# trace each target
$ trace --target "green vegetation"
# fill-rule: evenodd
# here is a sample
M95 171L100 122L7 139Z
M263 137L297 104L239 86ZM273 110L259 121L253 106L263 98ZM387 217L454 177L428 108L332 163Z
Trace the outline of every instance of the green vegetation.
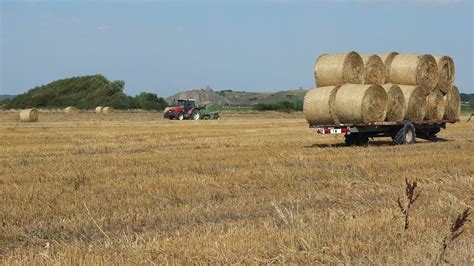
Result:
M76 77L58 80L42 86L35 87L27 92L10 99L0 102L0 106L6 109L17 109L34 107L43 108L61 108L69 106L74 106L80 109L92 109L98 106L111 106L117 109L133 109L160 110L164 109L167 105L163 98L159 98L156 94L143 92L137 96L133 97L126 95L123 91L126 82L120 80L114 81L109 81L102 75L94 75L88 76Z
M463 102L468 102L473 103L474 101L474 93L466 94L468 93L460 93L462 103Z
M9 99L14 97L14 95L0 95L0 101L7 99Z
M253 109L259 111L280 111L284 112L301 111L303 110L303 105L301 104L295 104L291 102L287 101L282 101L277 103L271 104L259 103L254 106Z

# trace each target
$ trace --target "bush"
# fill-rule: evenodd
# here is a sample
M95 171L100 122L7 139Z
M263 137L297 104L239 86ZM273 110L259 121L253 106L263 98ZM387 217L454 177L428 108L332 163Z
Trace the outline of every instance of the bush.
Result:
M302 104L297 104L287 101L281 101L281 102L270 104L259 103L254 106L253 109L259 111L272 111L289 112L287 113L294 111L302 111Z

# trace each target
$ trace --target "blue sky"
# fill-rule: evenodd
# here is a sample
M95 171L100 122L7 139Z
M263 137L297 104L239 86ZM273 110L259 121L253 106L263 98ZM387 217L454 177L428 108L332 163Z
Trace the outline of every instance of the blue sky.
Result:
M367 54L389 51L451 55L456 63L456 83L462 92L474 92L473 1L451 0L353 0L292 1L288 0L248 1L227 0L221 1L123 1L115 0L93 1L53 1L41 0L19 1L0 0L0 62L0 94L16 94L60 78L82 75L100 73L112 80L121 79L126 82L126 92L133 95L142 91L150 91L164 97L180 90L198 88L208 85L216 89L229 89L253 91L274 91L301 87L310 89L314 84L312 69L315 59L322 53L343 52L353 50Z

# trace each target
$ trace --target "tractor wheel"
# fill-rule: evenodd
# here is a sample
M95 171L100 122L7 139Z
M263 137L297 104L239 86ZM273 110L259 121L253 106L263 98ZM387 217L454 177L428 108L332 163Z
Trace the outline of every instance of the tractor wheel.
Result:
M192 120L199 120L201 116L200 112L196 110L194 111L193 112L191 116Z
M176 119L179 120L183 120L184 118L184 114L182 113L180 113L176 115Z
M215 117L216 120L221 120L221 118L219 114L216 114Z

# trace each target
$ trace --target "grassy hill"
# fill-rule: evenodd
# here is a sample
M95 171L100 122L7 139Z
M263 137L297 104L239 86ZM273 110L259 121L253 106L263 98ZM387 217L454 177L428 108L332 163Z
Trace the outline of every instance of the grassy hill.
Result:
M0 101L8 99L15 97L15 95L0 95Z
M98 106L111 106L117 109L130 109L134 108L151 109L162 109L167 105L163 98L158 98L156 94L148 93L142 93L136 97L127 96L123 91L125 82L120 80L116 81L110 81L102 75L91 75L89 76L84 76L68 78L54 81L46 85L39 86L32 89L27 92L6 100L2 101L0 105L5 109L38 107L43 108L60 108L68 106L74 106L80 109L92 109Z

